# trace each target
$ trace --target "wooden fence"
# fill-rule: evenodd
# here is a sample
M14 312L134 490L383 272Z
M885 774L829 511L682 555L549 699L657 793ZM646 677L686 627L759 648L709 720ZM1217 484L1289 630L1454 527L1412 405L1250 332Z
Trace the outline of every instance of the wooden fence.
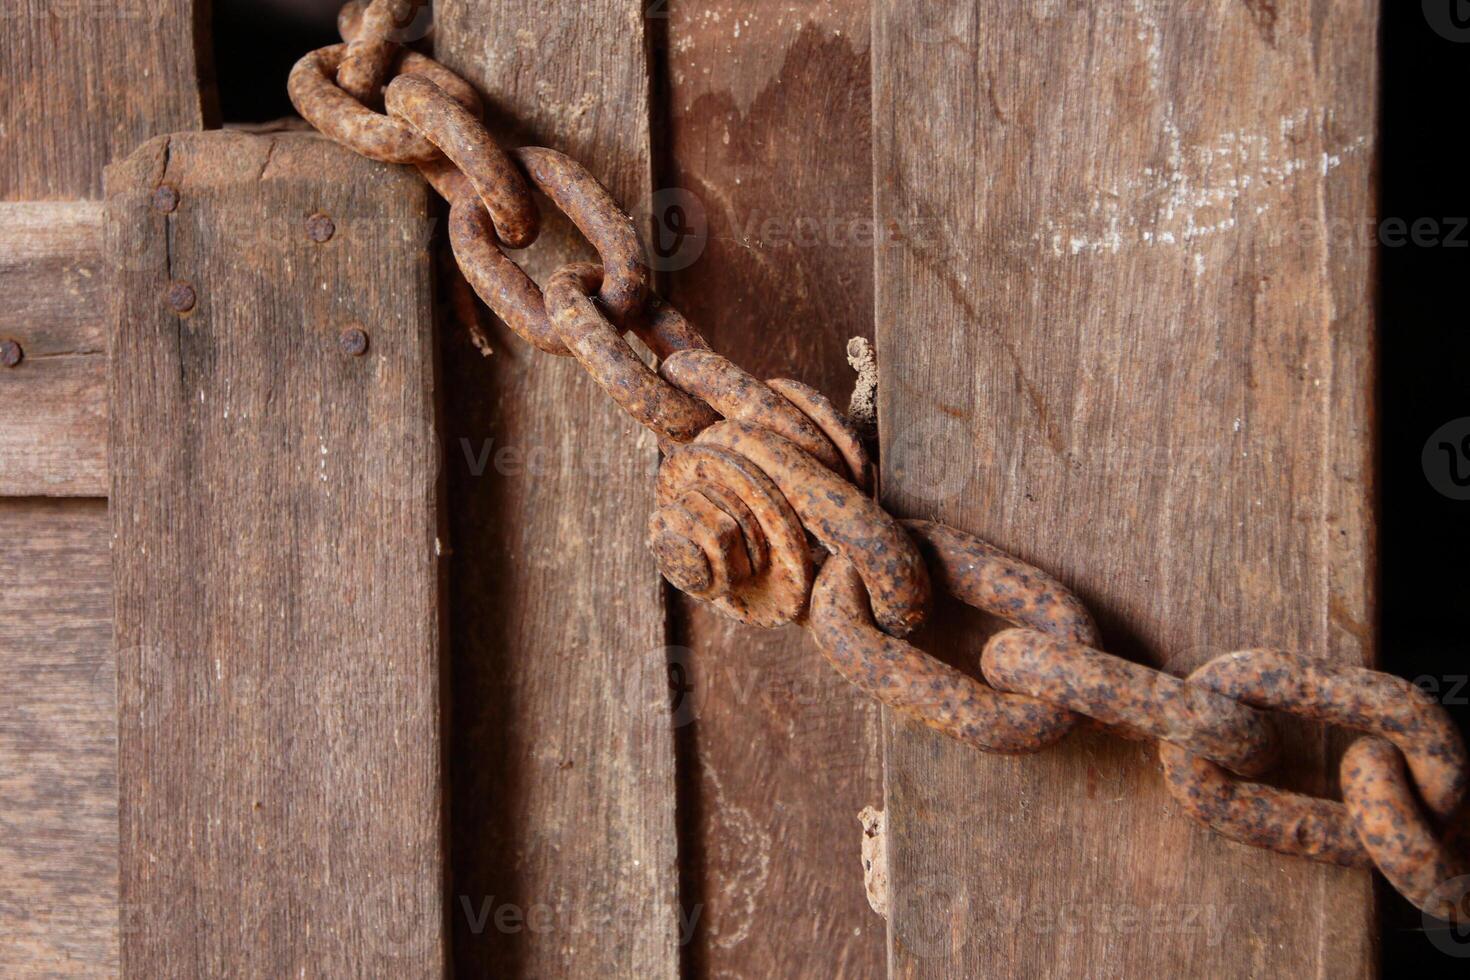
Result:
M301 133L215 132L205 0L153 0L107 7L24 0L5 13L0 41L0 334L23 351L0 390L0 971L10 975L598 975L699 976L1371 975L1376 967L1371 877L1238 847L1195 826L1167 797L1149 747L1083 734L1035 758L984 757L881 711L832 673L796 627L760 634L671 596L642 545L658 451L569 360L535 355L486 314L467 319L454 269L436 259L441 218L418 180ZM1353 664L1374 659L1372 267L1366 244L1337 230L1372 218L1378 4L1106 2L566 2L440 0L434 53L484 92L497 137L558 148L585 162L631 212L695 229L656 254L664 292L720 349L759 376L799 378L845 401L852 337L876 343L883 501L897 513L947 520L1056 573L1096 610L1110 650L1179 674L1227 649L1268 644ZM865 898L860 809L885 812L887 921ZM1332 737L1293 729L1294 784L1328 790ZM981 624L946 615L923 643L973 670ZM586 247L555 221L525 260L539 278ZM335 341L350 327L368 333L368 353L352 358ZM330 240L305 235L306 216L332 216ZM671 714L665 695L671 663L683 698Z

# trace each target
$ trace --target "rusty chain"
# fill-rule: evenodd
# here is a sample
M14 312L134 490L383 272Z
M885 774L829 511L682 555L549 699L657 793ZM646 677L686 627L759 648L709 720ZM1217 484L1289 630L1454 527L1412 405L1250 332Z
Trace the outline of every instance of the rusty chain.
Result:
M1443 886L1470 871L1465 744L1444 709L1402 678L1269 650L1227 653L1182 679L1103 652L1097 628L1083 604L1057 580L962 531L935 522L895 520L872 499L872 467L858 431L823 395L793 380L760 381L713 351L684 318L651 292L651 276L632 219L582 165L547 147L501 150L482 123L480 97L468 83L437 62L394 41L393 32L418 7L414 0L354 0L338 18L344 42L306 54L290 73L289 93L300 114L326 136L378 161L415 165L449 204L453 256L475 292L516 334L541 351L575 358L624 411L655 433L666 456L658 472L648 543L667 581L740 621L764 627L803 622L832 666L872 698L985 752L1029 753L1052 745L1084 719L1125 737L1157 740L1168 792L1193 816L1227 838L1348 868L1374 866L1416 906L1443 919L1470 919L1470 895ZM1269 711L1282 711L1366 732L1344 753L1340 768L1342 803L1235 778L1262 776L1276 760L1278 741ZM925 619L933 581L940 590L1011 625L988 639L978 661L984 682L921 651L903 639ZM601 263L565 265L541 289L503 250L533 244L540 226L533 187L566 214L597 251ZM624 337L634 334L660 361L651 369Z

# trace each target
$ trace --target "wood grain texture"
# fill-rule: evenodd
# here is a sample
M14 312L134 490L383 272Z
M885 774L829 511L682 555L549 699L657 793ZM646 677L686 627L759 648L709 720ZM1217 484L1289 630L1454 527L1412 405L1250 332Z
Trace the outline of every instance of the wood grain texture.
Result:
M1178 675L1227 650L1265 644L1348 663L1372 662L1374 632L1372 499L1372 277L1364 233L1372 219L1376 4L1220 4L1203 9L1143 0L1096 5L878 2L874 19L875 181L879 221L896 232L878 247L876 288L885 499L898 513L946 519L1060 575L1097 612L1108 649ZM1169 800L1150 747L1080 736L1034 758L987 757L886 717L891 973L900 976L1371 976L1375 965L1370 876L1259 852L1209 835ZM1305 725L1290 730L1288 783L1330 795L1329 736ZM982 634L950 625L928 639L973 672Z
M109 242L118 267L110 369L112 518L118 663L121 897L133 920L121 939L124 976L442 975L445 971L441 797L439 607L429 193L410 170L378 165L313 135L256 136L216 132L155 139L108 172ZM355 323L371 338L367 355L353 358L338 347L339 333ZM304 219L319 210L335 221L335 236L321 245L306 238ZM167 217L150 207L154 187L166 181L179 189L181 205ZM198 303L182 317L164 299L171 282L191 284Z
M73 0L10 0L0 12L0 103L0 190L11 200L61 200L101 196L103 168L156 134L201 128L212 118L213 91L209 57L208 4L187 0Z
M660 176L658 262L667 270L671 300L697 323L715 348L759 377L790 377L816 386L842 406L853 383L844 352L850 336L872 337L872 202L867 3L847 2L798 6L772 0L702 3L672 1L666 7L667 164ZM694 976L879 976L884 970L884 924L864 899L858 811L882 799L878 710L828 666L799 627L767 632L735 624L699 602L683 601L676 635L687 653L694 722L681 729L681 862L686 895L704 907L689 955ZM690 225L682 240L676 232L681 215Z
M0 202L0 232L0 337L19 340L26 355L18 367L0 370L0 496L31 495L28 499L0 499L0 592L7 606L0 624L0 948L0 972L8 976L111 976L118 971L120 915L118 905L115 661L111 639L110 522L103 502L37 500L38 495L106 495L105 350L106 273L100 204L66 199L100 197L103 164L158 132L201 126L204 116L193 2L96 4L19 0L0 10Z
M0 500L0 593L6 600L0 623L0 935L0 973L8 977L98 977L117 973L117 822L114 674L111 650L111 580L106 506L100 501Z
M0 295L6 299L0 310L0 338L18 342L24 358L14 367L0 370L0 496L106 496L105 314L108 278L103 259L103 213L98 202L0 203Z
M657 457L653 440L614 406L573 361L533 352L498 323L492 326L493 355L483 356L460 323L446 342L446 426L452 542L452 899L456 969L470 976L675 976L682 916L677 906L673 752L666 629L660 580L643 542ZM545 144L582 162L630 212L646 212L651 189L648 68L641 1L623 0L547 5L521 0L488 4L459 0L436 5L436 56L484 92L492 130L504 145ZM542 198L543 234L522 258L540 283L562 263L589 253L568 223Z

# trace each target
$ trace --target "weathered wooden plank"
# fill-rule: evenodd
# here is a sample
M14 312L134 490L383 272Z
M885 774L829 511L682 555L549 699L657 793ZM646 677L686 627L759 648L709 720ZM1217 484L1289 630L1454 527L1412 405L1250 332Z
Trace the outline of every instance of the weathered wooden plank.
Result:
M119 270L110 366L112 515L118 660L121 895L136 924L122 936L121 971L128 976L443 974L447 958L443 939L438 550L429 193L410 170L379 165L312 135L255 136L217 132L156 139L108 171L109 242L131 259ZM331 217L336 233L323 244L307 239L303 222L316 211ZM165 181L179 190L178 210L164 217L151 207L154 188ZM369 335L367 355L353 357L339 346L340 333L355 326ZM196 300L185 314L177 312L185 283Z
M872 337L872 206L867 2L794 6L773 0L667 4L668 167L660 176L658 258L669 274L671 300L699 324L714 347L760 377L793 377L817 386L842 405L854 378L844 356L849 337ZM696 976L878 976L884 971L884 926L865 902L857 811L882 801L877 709L828 667L801 630L764 631L738 626L699 603L683 602L677 637L687 653L693 722L681 730L681 860L687 894L704 906L689 957Z
M7 94L0 102L0 187L11 200L59 200L100 197L103 167L158 133L201 128L212 116L213 91L209 65L208 4L187 0L10 0L0 12L0 87Z
M20 345L21 361L0 371L0 496L106 496L105 320L107 271L103 263L102 204L84 201L61 203L0 203L0 297L0 338Z
M118 972L118 947L115 662L111 638L110 524L101 501L56 501L32 498L0 500L0 592L7 602L0 629L0 972L8 976L109 976ZM0 11L0 202L99 197L103 163L157 132L200 126L202 117L191 0L114 5L18 0ZM0 368L0 495L105 495L105 296L100 204L80 203L0 203L0 339L19 340L24 358L16 368Z
M0 500L0 595L5 596L5 614L0 617L0 929L0 972L9 977L105 976L117 971L117 820L114 675L111 647L111 582L106 505L98 501Z
M1376 3L1175 5L1149 0L1088 6L878 2L874 17L875 181L879 221L897 230L878 247L876 288L885 500L903 514L940 516L1062 575L1097 612L1110 650L1179 674L1228 649L1269 644L1355 664L1372 660L1373 622L1371 275L1360 228L1372 218ZM1211 836L1171 804L1150 747L1082 736L1035 758L986 757L889 718L885 723L891 966L894 975L1369 976L1374 969L1370 876L1263 853ZM1302 727L1289 740L1289 781L1327 791L1326 737ZM949 630L930 639L975 668L978 632Z
M452 563L453 730L450 744L455 968L473 975L674 975L678 972L673 742L670 728L665 621L659 578L643 545L657 455L653 442L570 361L535 353L496 323L486 357L460 327L446 343L446 387ZM486 93L492 128L505 145L545 144L582 161L632 213L646 211L651 189L648 65L640 0L545 5L524 0L492 4L457 1L436 5L436 55ZM542 237L524 256L540 282L560 263L589 254L575 231L542 199Z

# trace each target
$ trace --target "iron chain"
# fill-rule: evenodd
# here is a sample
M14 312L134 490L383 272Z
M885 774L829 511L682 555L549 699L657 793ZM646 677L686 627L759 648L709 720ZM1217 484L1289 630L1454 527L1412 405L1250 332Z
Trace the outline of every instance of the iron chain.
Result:
M1470 918L1470 894L1445 892L1444 883L1467 873L1466 750L1443 707L1402 679L1265 649L1226 654L1182 679L1100 651L1100 634L1084 605L1057 580L966 533L939 523L895 520L871 498L871 463L854 426L819 392L790 380L760 381L712 351L687 321L650 291L651 276L632 220L583 166L547 147L501 150L480 121L480 98L468 83L438 63L391 40L394 28L416 5L409 0L376 0L345 6L339 22L346 42L306 54L290 73L289 94L303 117L330 138L376 160L416 165L450 204L450 241L463 275L486 305L530 345L552 354L573 356L625 411L656 433L664 453L648 542L667 580L743 622L767 627L803 622L830 663L855 685L892 708L983 751L1035 752L1060 740L1084 717L1125 737L1157 739L1167 788L1189 813L1227 838L1350 868L1376 866L1411 902L1440 918ZM1277 758L1278 742L1269 711L1283 711L1364 731L1341 759L1341 804L1239 779L1265 773ZM1012 625L988 640L979 661L983 681L943 663L902 639L922 622L928 606L932 585ZM543 292L502 249L531 246L541 226L531 187L543 192L591 242L602 261L562 267ZM632 332L662 361L655 372L623 337Z

